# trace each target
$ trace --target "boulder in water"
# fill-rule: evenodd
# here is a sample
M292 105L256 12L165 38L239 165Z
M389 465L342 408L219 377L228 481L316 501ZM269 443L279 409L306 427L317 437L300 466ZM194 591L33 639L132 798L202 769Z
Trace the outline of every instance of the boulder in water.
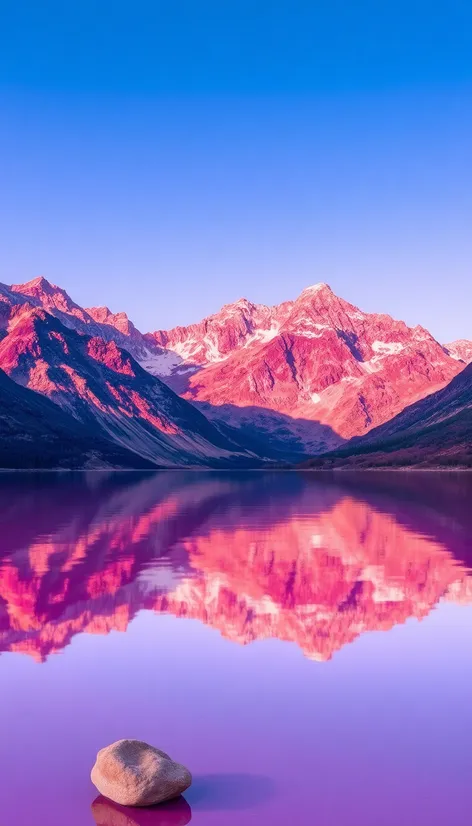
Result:
M154 805L177 797L190 786L192 780L190 772L182 765L173 761L166 753L141 741L129 739L125 739L116 742L100 750L91 773L92 782L102 795L121 805L142 807Z

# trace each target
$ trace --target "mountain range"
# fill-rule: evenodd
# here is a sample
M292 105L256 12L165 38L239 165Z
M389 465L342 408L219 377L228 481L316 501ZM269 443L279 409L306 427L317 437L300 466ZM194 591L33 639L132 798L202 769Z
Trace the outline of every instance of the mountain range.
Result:
M467 396L472 366L472 342L461 340L443 346L422 326L411 327L384 314L366 313L335 295L324 282L305 289L297 299L270 307L241 299L196 324L142 334L123 312L113 313L106 307L81 308L62 290L41 277L24 284L0 287L0 467L131 467L258 467L269 463L296 464L326 454L328 467L366 450L373 465L389 463L380 453L367 447L380 440L398 439L393 464L434 463L435 438L444 443L443 431L447 431L449 463L468 464L471 456L462 448L467 441ZM414 456L410 449L426 415L429 425Z

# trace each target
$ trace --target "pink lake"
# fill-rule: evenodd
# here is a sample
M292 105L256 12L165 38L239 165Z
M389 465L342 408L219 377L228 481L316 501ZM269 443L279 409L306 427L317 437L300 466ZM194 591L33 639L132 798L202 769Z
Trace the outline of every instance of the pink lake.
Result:
M472 478L469 474L387 473L342 474L169 472L152 474L2 474L0 478L0 822L12 826L248 826L267 824L274 826L470 826L472 804ZM147 811L123 810L99 799L88 777L98 748L123 737L137 737L158 746L189 767L195 779L183 800Z

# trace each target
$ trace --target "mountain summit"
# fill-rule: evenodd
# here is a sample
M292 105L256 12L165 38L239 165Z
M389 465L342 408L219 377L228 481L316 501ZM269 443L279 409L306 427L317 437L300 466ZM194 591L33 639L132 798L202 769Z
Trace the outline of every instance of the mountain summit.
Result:
M153 333L147 338L176 355L179 363L165 380L186 398L201 406L207 416L222 419L246 432L258 432L294 451L320 453L389 420L408 405L441 388L463 368L422 326L412 328L386 314L366 313L335 294L327 284L321 283L305 288L297 299L271 307L242 300L225 306L217 313L196 324Z

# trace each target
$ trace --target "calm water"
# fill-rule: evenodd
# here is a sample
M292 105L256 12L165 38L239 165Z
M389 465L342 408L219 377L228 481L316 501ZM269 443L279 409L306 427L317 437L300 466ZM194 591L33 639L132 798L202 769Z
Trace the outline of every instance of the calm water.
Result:
M4 475L0 477L0 823L16 826L191 826L303 826L470 826L472 806L472 478L465 474L405 474L323 475L288 473L166 473L151 475ZM194 786L177 803L147 812L114 808L96 795L88 776L98 748L122 737L139 737L164 749L194 772Z

